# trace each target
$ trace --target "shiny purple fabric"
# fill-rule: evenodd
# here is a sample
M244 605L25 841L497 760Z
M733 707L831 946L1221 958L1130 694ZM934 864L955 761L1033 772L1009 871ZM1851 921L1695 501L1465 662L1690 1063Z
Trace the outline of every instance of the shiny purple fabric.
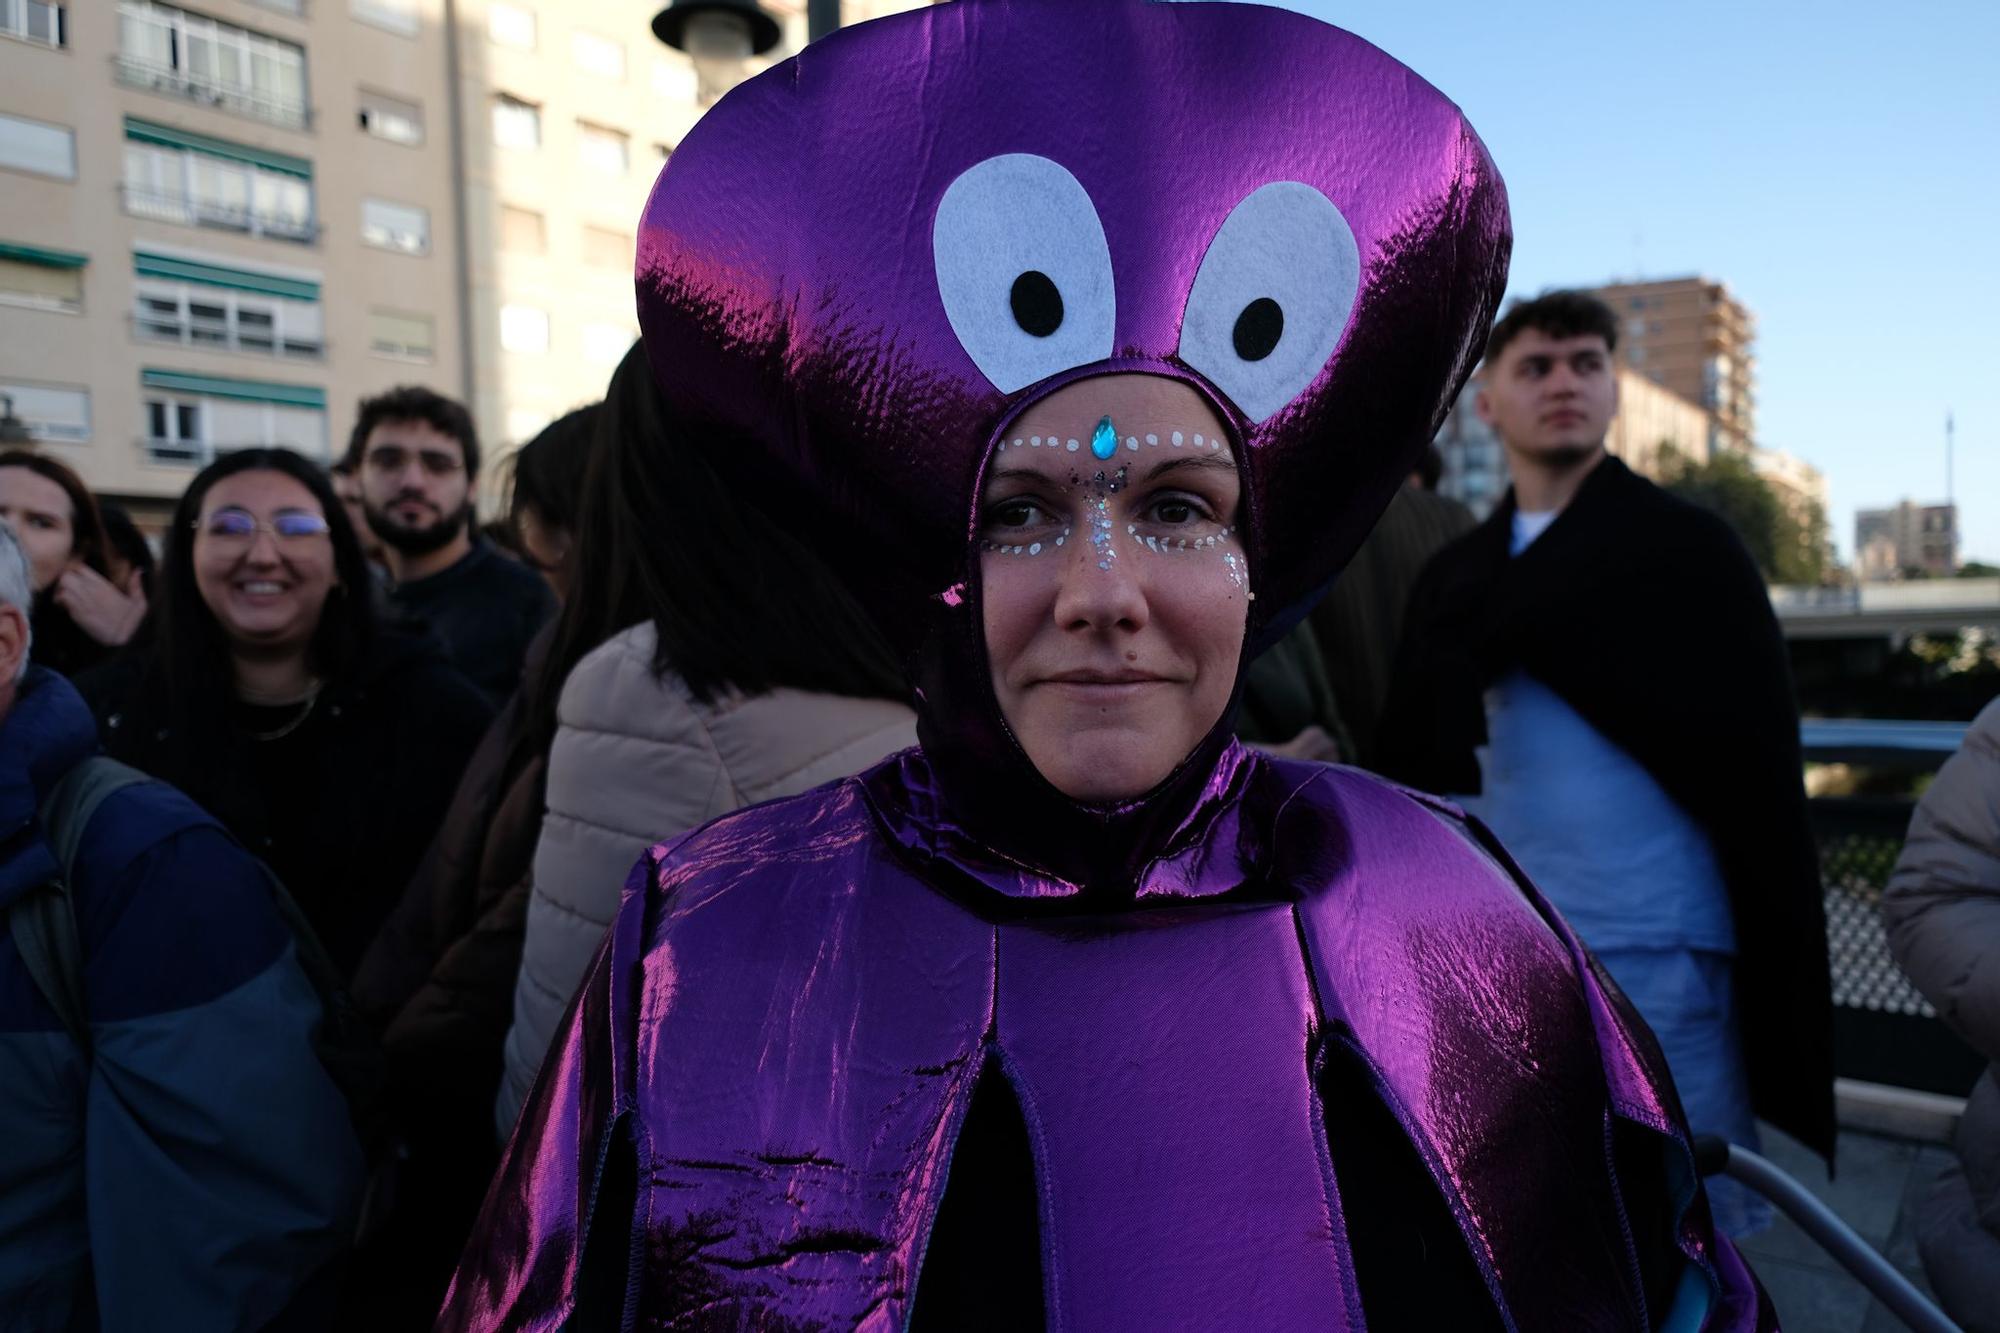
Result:
M1658 1059L1548 910L1455 814L1354 772L1230 751L1241 785L1199 842L1237 885L1219 897L1179 897L1107 914L989 913L971 883L1005 869L991 854L960 866L972 879L949 881L892 826L913 816L879 803L932 780L920 751L906 752L859 779L734 815L648 857L517 1131L447 1304L441 1328L551 1329L567 1318L597 1169L618 1132L637 1140L640 1194L631 1216L599 1220L620 1243L632 1231L641 1327L903 1327L968 1100L985 1065L996 1061L1019 1097L1034 1149L1051 1328L1362 1328L1345 1233L1368 1220L1344 1216L1315 1097L1315 1052L1338 1042L1363 1060L1450 1205L1495 1301L1516 1329L1644 1328L1609 1137L1613 1117L1659 1135L1670 1165L1687 1169L1677 1112ZM1771 1310L1689 1185L1679 1247L1714 1283L1710 1329L1772 1329Z
M1228 715L1158 790L1109 808L1072 803L1036 774L998 716L980 634L975 502L990 445L1021 411L1060 384L1135 369L1190 383L1225 420L1246 486L1242 526L1256 595L1247 655L1300 614L1367 532L1469 370L1503 285L1509 242L1504 187L1479 141L1449 100L1366 42L1300 15L1242 5L1098 0L961 0L838 33L725 97L678 149L649 202L639 238L639 311L662 394L730 472L834 561L914 663L922 744L857 779L730 816L648 856L518 1126L442 1314L445 1329L553 1329L572 1316L587 1234L630 1245L631 1308L642 1328L903 1328L975 1084L996 1068L1019 1099L1032 1147L1051 1328L1362 1328L1347 1217L1318 1097L1329 1054L1359 1062L1425 1164L1510 1328L1646 1327L1613 1126L1652 1136L1680 1189L1679 1253L1711 1279L1714 1330L1775 1327L1755 1282L1709 1224L1666 1077L1647 1036L1530 887L1456 815L1353 772L1273 761L1235 746ZM932 237L944 192L981 161L1022 152L1060 163L1091 198L1115 271L1116 331L1109 353L1004 393L982 373L946 314ZM1177 354L1191 287L1225 217L1271 182L1307 183L1338 207L1359 253L1359 290L1333 351L1292 400L1256 421ZM604 1216L599 1175L627 1143L639 1164L631 1215Z

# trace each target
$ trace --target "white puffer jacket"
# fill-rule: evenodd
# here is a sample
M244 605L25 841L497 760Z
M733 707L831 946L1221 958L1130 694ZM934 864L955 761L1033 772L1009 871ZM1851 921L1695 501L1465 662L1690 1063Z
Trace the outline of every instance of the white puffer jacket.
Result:
M499 1134L508 1137L566 1010L619 906L624 879L647 848L740 807L801 792L866 768L885 756L915 743L915 716L904 704L785 690L700 704L678 675L654 676L655 631L650 622L624 631L583 657L564 684L547 772L547 813L535 854L524 953L495 1115Z

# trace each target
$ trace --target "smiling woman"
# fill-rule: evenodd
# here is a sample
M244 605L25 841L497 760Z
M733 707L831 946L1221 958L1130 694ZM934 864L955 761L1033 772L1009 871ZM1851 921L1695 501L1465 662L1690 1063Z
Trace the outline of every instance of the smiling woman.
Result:
M378 625L369 599L370 575L353 527L321 469L287 449L249 449L226 455L197 475L178 504L168 532L153 622L132 650L81 680L111 754L182 788L276 870L340 968L347 972L413 871L487 717L487 705L430 644Z
M1071 799L1096 802L1135 798L1163 781L1213 727L1231 699L1243 647L1250 596L1246 558L1237 535L1242 484L1221 422L1202 395L1181 381L1148 375L1119 375L1075 383L1040 400L999 442L985 475L981 527L981 607L994 688L1005 721L1041 775ZM1110 446L1103 458L1080 440L1101 435Z

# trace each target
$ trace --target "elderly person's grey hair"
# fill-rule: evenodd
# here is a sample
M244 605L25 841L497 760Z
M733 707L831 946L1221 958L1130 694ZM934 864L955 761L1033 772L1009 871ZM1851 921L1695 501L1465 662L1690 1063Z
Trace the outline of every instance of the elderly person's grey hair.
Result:
M0 603L15 606L31 624L33 608L33 594L28 560L10 523L0 519ZM16 675L16 681L25 673L29 664L28 652L24 651ZM31 645L31 628L30 638L24 649Z

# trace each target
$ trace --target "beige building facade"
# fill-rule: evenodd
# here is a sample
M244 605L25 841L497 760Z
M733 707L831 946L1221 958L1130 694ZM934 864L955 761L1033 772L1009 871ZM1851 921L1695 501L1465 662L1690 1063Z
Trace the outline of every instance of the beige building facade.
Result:
M341 446L358 397L411 378L453 389L465 379L458 351L450 151L441 120L446 85L443 31L432 21L387 27L347 0L208 0L199 11L146 0L57 4L20 0L0 18L39 8L51 20L38 32L0 30L0 389L41 447L75 467L94 488L157 520L196 468L221 449L278 442L324 459Z
M1706 462L1710 456L1711 415L1701 407L1626 366L1618 367L1619 406L1606 437L1607 449L1641 474L1658 480L1670 452L1695 463Z
M343 450L358 399L402 382L424 383L470 402L490 455L502 454L565 410L596 398L637 332L632 279L634 227L663 161L707 107L692 60L656 40L649 24L664 0L202 0L183 7L158 0L0 0L0 389L39 447L71 463L94 488L157 520L195 471L220 450L276 442L328 459ZM766 0L785 37L750 73L799 49L807 37L803 0ZM847 3L848 23L915 6L897 0Z
M1594 293L1609 304L1620 320L1619 361L1635 373L1707 411L1711 415L1710 449L1748 452L1755 444L1755 323L1750 311L1720 282L1696 275L1662 280L1612 284L1596 288Z

